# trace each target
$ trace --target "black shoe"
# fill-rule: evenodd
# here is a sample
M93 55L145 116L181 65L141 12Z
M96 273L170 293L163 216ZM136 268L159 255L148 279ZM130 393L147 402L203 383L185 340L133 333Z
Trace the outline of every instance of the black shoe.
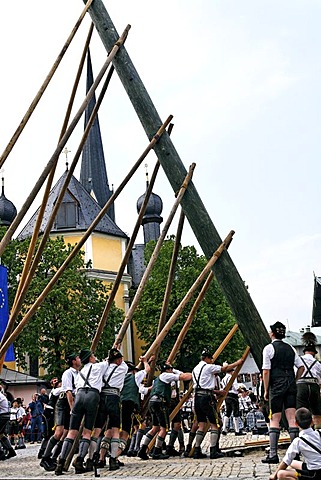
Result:
M225 455L222 453L218 451L217 447L210 447L210 459L214 459L223 458Z
M81 474L86 472L86 470L83 464L83 459L80 457L76 457L76 458L72 464L75 469L75 474Z
M119 466L120 467L124 467L125 465L125 463L120 461L121 460L117 459L117 463Z
M26 445L24 444L22 445L20 445L19 449L26 449Z
M275 455L272 457L267 456L266 458L261 460L262 463L271 464L277 464L279 463L279 459L278 455Z
M192 449L192 445L188 444L185 449L184 456L185 458L189 457L189 453L190 454Z
M97 463L97 468L104 468L106 465L106 461L104 460L99 460Z
M142 445L142 446L138 452L138 457L139 457L143 460L148 460L149 458L148 454L147 453L147 445Z
M172 457L179 456L182 455L172 446L167 446L166 450L166 454L169 456L174 456Z
M47 457L48 458L42 458L41 463L40 461L40 466L46 470L47 471L53 471L55 470L57 465L56 464L51 458Z
M202 454L201 447L195 447L194 450L193 458L196 459L200 459L207 458L207 455L203 453Z
M5 454L1 449L0 454L0 461L3 461L7 459L5 458L7 458Z
M118 464L118 460L116 458L110 457L109 460L109 470L112 471L118 470L121 467Z
M64 472L63 471L64 469L65 459L61 460L58 460L58 463L55 470L55 475L63 475Z
M134 450L128 450L127 455L129 457L134 457L135 455L134 454ZM137 453L136 454L137 456Z
M222 429L221 434L225 436L225 434L226 436L228 432L223 430Z
M89 458L88 458L85 463L85 470L86 472L90 472L94 471L94 467L93 460Z
M40 448L38 452L37 458L40 459L42 458L44 453L44 449ZM18 448L24 448L23 446L19 446Z
M17 455L14 449L12 448L11 448L8 450L8 454L6 456L7 459L14 457Z

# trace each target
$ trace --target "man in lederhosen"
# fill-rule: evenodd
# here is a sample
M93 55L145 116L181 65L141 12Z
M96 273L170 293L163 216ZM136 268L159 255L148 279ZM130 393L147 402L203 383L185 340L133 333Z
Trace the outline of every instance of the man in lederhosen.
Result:
M82 349L79 355L83 367L79 372L76 383L76 392L75 401L72 409L68 434L64 441L55 472L56 475L62 475L64 466L69 453L70 452L83 420L82 436L79 443L79 450L78 455L73 464L76 473L84 473L86 470L83 464L84 458L86 456L90 443L91 432L93 428L99 403L100 393L102 386L102 378L107 366L107 362L98 362L92 351L88 349Z
M300 357L304 365L304 371L301 377L297 382L297 394L296 407L297 409L303 407L309 409L313 416L314 425L316 429L321 429L321 396L320 392L321 376L321 365L315 357L317 353L316 346L317 338L312 332L307 332L302 335L302 340L305 344L303 351L304 355Z
M271 415L269 430L270 451L267 457L261 461L263 463L274 464L279 463L279 458L277 453L278 441L280 433L280 424L283 407L289 425L288 429L291 441L299 435L299 429L295 422L296 400L296 378L299 379L304 371L304 367L302 361L293 347L282 341L285 337L286 328L281 322L277 322L270 326L270 337L272 342L263 349L263 361L262 370L264 385L264 399L269 402ZM296 375L294 371L294 365L298 369Z
M62 374L61 389L55 406L54 421L56 426L54 433L49 439L41 460L40 465L42 467L47 471L54 471L57 465L56 460L61 450L64 439L68 433L70 420L70 413L73 407L76 390L76 382L79 371L81 367L81 361L78 353L74 353L66 355L66 361L69 366ZM52 454L55 448L54 459Z
M222 434L225 435L227 434L229 424L231 415L233 414L233 418L234 430L236 436L243 435L243 432L240 432L239 425L240 414L239 403L239 396L238 389L239 385L236 378L235 378L229 390L225 399L225 403L226 409L223 421ZM221 379L221 385L224 390L226 390L227 385L232 377L232 373L228 373ZM228 365L227 363L223 363L223 366Z
M109 352L103 375L99 406L97 417L95 421L93 433L91 437L91 441L89 457L86 463L86 471L92 470L92 460L97 447L98 438L102 429L106 427L107 416L108 418L108 431L106 435L102 440L100 449L105 450L110 441L110 447L109 470L115 470L119 469L120 465L117 459L119 444L119 435L121 419L120 406L120 393L124 383L124 379L128 369L128 365L124 362L122 353L116 348L112 348Z
M172 365L167 362L163 362L160 366L161 373L154 381L150 395L149 406L152 418L152 428L143 438L141 447L137 455L142 459L147 461L148 457L147 452L148 446L154 435L158 434L156 440L154 451L152 457L154 459L164 459L169 458L169 455L162 455L162 448L169 425L169 409L171 397L171 383L179 381L187 381L191 380L191 373L174 373Z
M229 372L242 363L241 359L228 365L222 366L213 364L213 353L210 348L206 348L202 351L201 360L198 365L194 368L192 373L193 381L193 386L195 394L194 406L198 424L198 429L196 433L195 440L194 458L198 459L204 456L201 451L201 444L205 434L205 428L209 420L211 428L210 441L210 459L221 458L224 455L218 450L219 428L218 414L217 412L215 395L221 395L225 393L217 389L217 375L222 372Z

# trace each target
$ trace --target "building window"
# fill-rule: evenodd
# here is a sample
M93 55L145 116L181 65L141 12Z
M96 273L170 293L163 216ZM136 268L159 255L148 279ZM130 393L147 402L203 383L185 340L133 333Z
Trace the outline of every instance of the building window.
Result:
M66 202L62 203L58 211L58 212L56 220L56 229L74 228L76 227L77 217L77 207L76 202Z

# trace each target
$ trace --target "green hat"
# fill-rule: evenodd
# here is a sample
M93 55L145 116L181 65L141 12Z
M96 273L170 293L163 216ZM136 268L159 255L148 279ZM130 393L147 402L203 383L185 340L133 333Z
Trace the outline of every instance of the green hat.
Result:
M111 348L108 355L108 361L113 361L119 358L122 358L123 356L121 352L116 348Z
M67 354L65 358L66 362L70 365L72 365L72 361L76 359L77 356L79 356L79 353L78 353L72 352L74 353Z
M90 349L82 349L80 352L79 356L82 363L84 364L88 363L90 356L94 354L93 353Z

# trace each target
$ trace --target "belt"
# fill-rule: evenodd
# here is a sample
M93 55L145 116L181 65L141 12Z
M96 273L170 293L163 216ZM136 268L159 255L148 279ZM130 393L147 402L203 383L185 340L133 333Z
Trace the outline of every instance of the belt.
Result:
M115 387L116 388L110 387L108 388L103 388L101 393L107 395L111 395L111 394L120 396L120 389Z
M195 392L196 395L212 395L213 393L213 391L208 389L196 389Z
M312 383L319 384L319 382L317 378L299 378L301 379L297 380L297 384L302 383Z
M100 393L98 389L90 387L82 387L77 390L79 391L85 391L87 393L89 391L93 391L99 393Z

